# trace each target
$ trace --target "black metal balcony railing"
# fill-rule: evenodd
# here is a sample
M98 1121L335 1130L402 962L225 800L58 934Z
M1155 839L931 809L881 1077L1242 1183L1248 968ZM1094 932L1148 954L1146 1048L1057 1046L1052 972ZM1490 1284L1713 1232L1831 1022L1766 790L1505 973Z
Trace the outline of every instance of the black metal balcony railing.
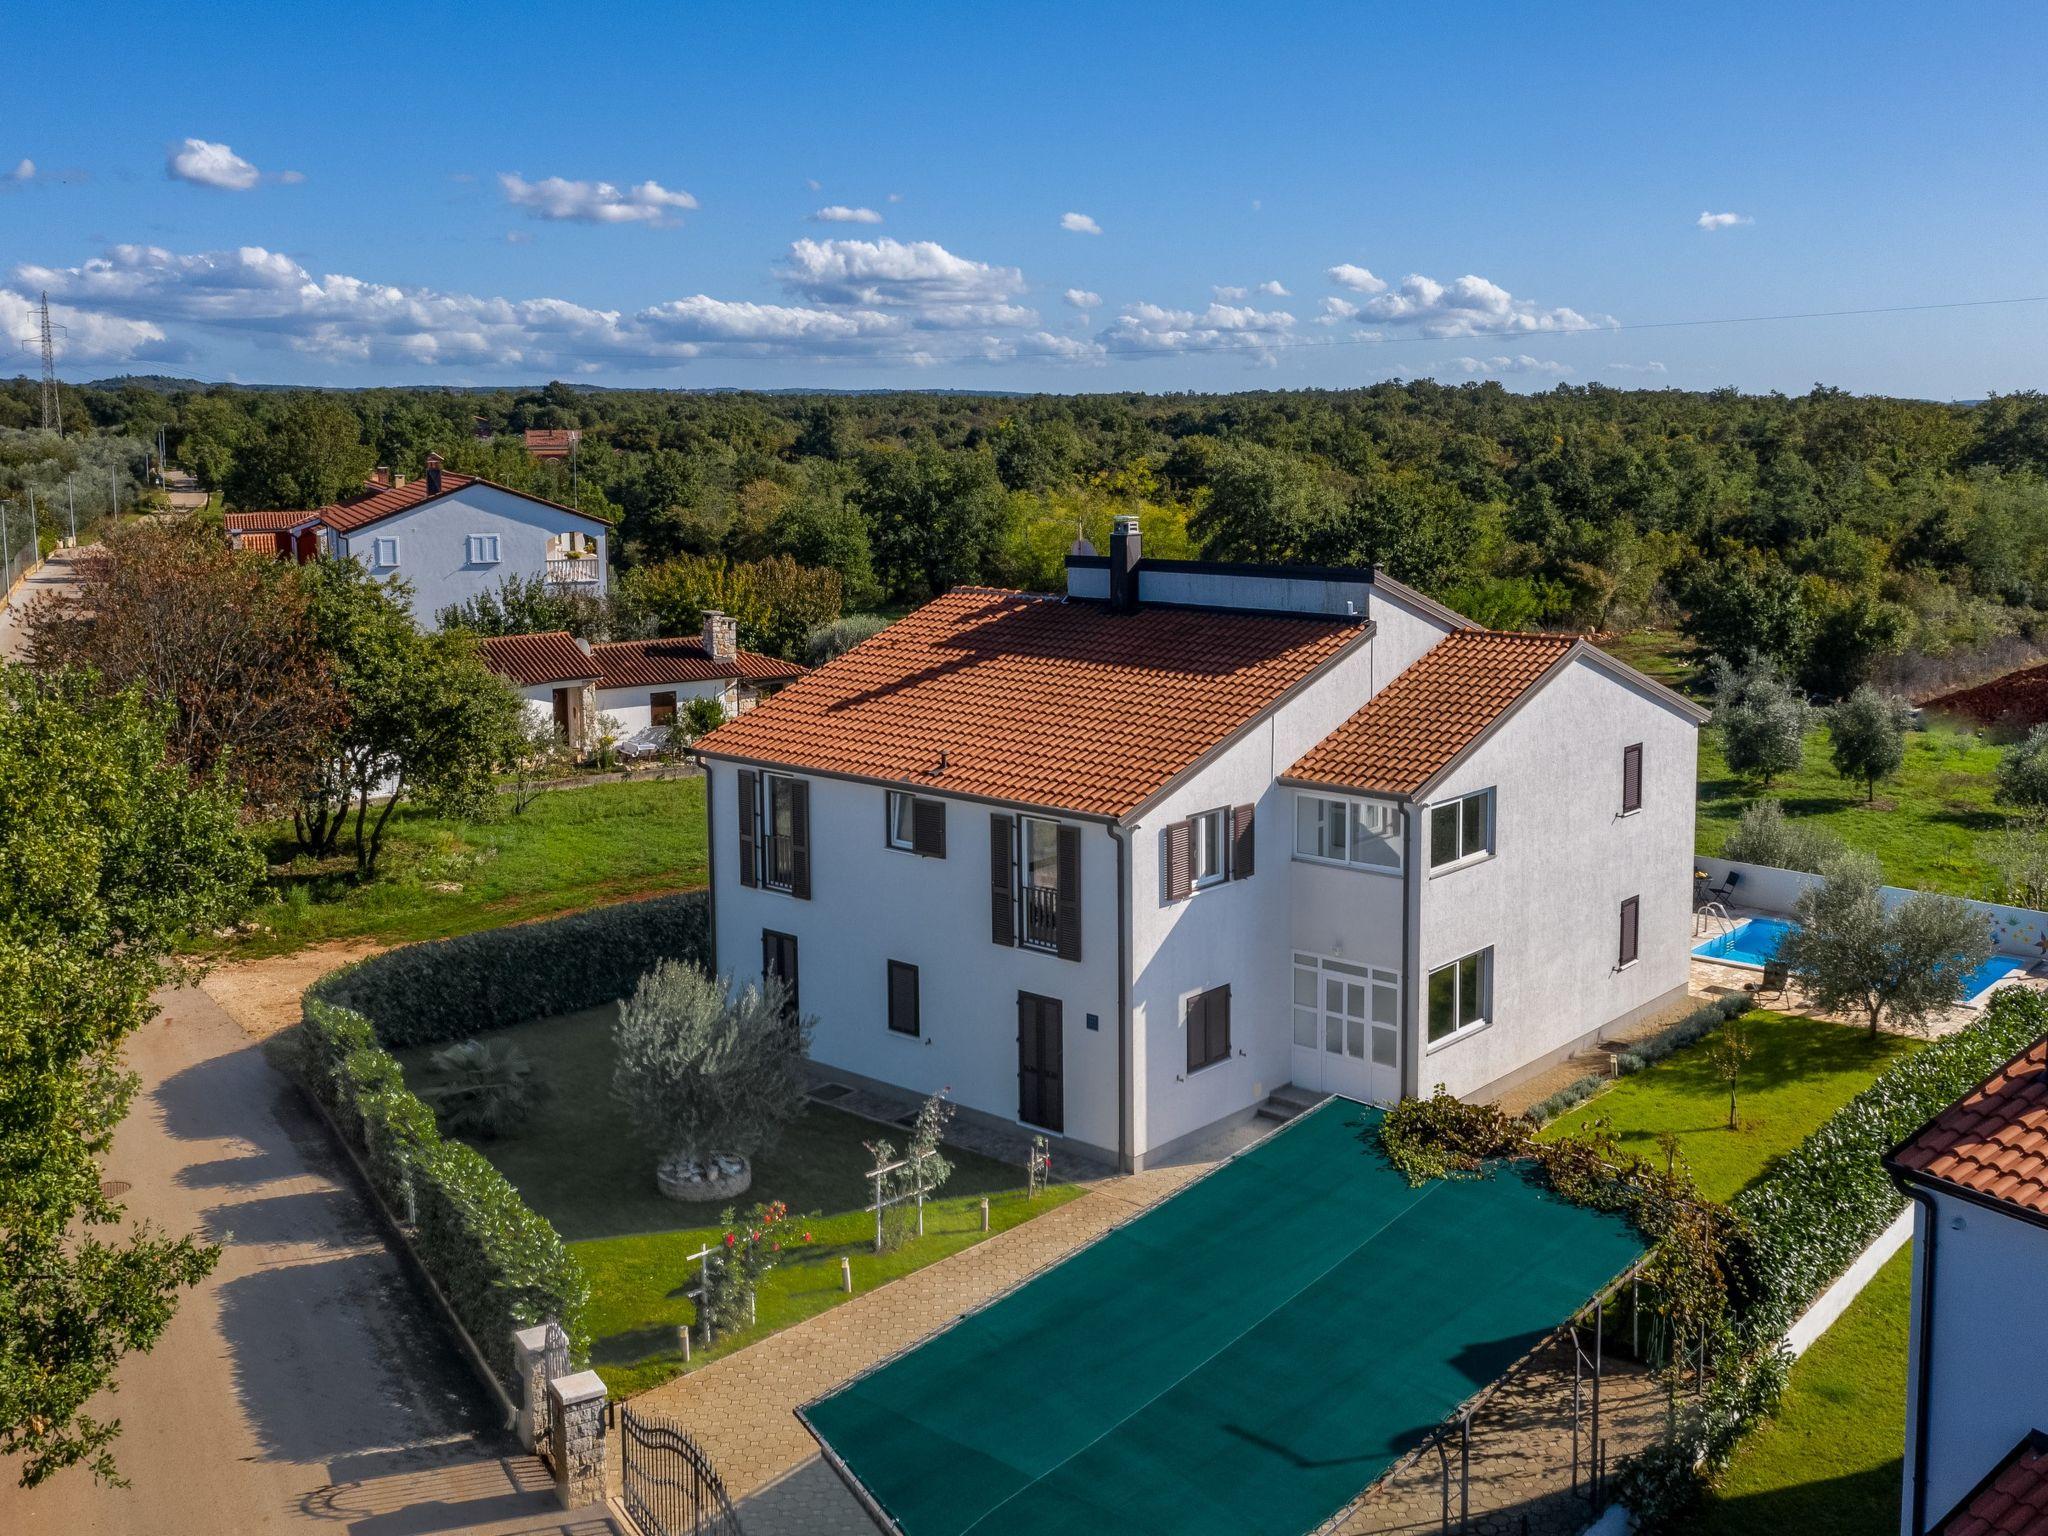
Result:
M793 840L785 835L771 834L766 839L763 882L767 887L783 890L791 890L795 884L796 858Z
M1056 888L1026 884L1022 889L1023 925L1022 943L1032 947L1052 950L1058 948L1058 894Z

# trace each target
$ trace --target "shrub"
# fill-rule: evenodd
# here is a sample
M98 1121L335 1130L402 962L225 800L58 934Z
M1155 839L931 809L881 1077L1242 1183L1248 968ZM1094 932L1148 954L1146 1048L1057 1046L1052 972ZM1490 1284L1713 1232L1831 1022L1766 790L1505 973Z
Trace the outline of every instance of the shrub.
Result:
M2035 726L2023 740L2006 749L1996 768L1996 797L1999 803L2026 810L2048 810L2048 724Z
M788 1016L786 990L777 978L733 992L728 982L681 962L665 961L644 976L621 1008L614 1029L616 1056L612 1090L639 1137L665 1161L702 1164L715 1152L749 1157L771 1142L803 1106L805 1091L802 1062L810 1021Z
M429 1062L430 1081L418 1095L433 1108L438 1124L448 1133L492 1140L514 1132L547 1094L547 1085L534 1076L532 1064L522 1051L508 1042L474 1039L448 1045L435 1052Z
M1841 841L1820 827L1789 821L1780 802L1772 798L1753 802L1744 808L1736 828L1730 833L1723 844L1722 855L1727 860L1818 874L1823 865L1845 849Z
M805 638L802 655L806 665L820 667L881 632L890 622L885 617L873 614L855 614L813 628Z
M1753 1001L1747 994L1738 993L1719 998L1702 1005L1663 1030L1638 1042L1617 1057L1615 1067L1617 1077L1631 1075L1702 1039L1728 1021L1739 1017L1752 1009Z
M788 1247L810 1245L813 1236L802 1219L792 1217L785 1202L756 1203L740 1221L731 1207L720 1214L722 1256L705 1270L706 1291L700 1298L699 1316L708 1324L707 1343L711 1333L728 1334L750 1325L754 1318L755 1296L762 1279L780 1262L780 1254Z
M377 1041L392 1048L440 1043L539 1017L579 1011L619 999L664 958L701 964L710 954L708 899L700 891L603 907L544 922L517 925L394 949L333 973L310 988L307 996L357 1011L371 1021Z

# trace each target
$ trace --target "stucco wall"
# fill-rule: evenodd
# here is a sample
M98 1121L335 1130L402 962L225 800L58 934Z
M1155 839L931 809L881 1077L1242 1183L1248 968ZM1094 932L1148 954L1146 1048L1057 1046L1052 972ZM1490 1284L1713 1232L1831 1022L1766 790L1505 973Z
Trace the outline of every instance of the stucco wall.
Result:
M715 681L688 683L680 682L622 688L600 689L596 691L596 708L600 714L611 716L618 721L623 736L629 737L646 728L652 723L651 695L656 692L674 692L679 709L695 698L708 697L719 699L729 717L735 712L736 684L730 681Z
M1495 950L1490 1024L1424 1051L1417 1089L1426 1095L1438 1083L1466 1095L1688 983L1697 726L1647 693L1582 660L1572 664L1537 691L1427 798L1430 804L1491 787L1495 792L1494 857L1433 874L1427 868L1427 804L1416 812L1421 850L1417 998L1429 970L1490 945ZM1620 814L1623 748L1643 742L1643 808L1633 816ZM1639 896L1639 961L1617 969L1620 903ZM1416 1007L1416 1042L1426 1041L1426 1006Z
M2048 1230L1954 1198L1937 1195L1932 1366L1925 1408L1929 1413L1926 1513L1930 1525L1948 1512L2031 1430L2048 1427L2048 1331L2038 1321L2042 1277L2048 1274ZM1908 1403L1907 1446L1914 1444L1916 1416L1924 1406L1914 1400L1926 1248L1923 1212L1916 1221L1912 1319L1907 1356ZM1910 1532L1912 1487L1908 1478L1902 1497L1901 1530Z
M948 1087L955 1102L1013 1121L1018 1110L1017 994L1023 990L1063 1002L1065 1134L1113 1155L1118 1145L1115 847L1101 824L1081 822L1082 960L993 944L990 934L990 813L988 805L957 799L947 801L947 856L940 860L892 850L884 844L884 789L811 775L812 899L741 886L738 877L736 768L716 762L707 765L713 814L711 843L718 967L739 980L760 976L762 929L791 933L798 939L800 1004L817 1018L812 1059L924 1093ZM913 1039L887 1029L886 963L890 958L919 966L923 1034Z
M495 591L509 578L531 579L545 574L549 536L571 532L595 536L599 548L594 560L599 580L586 590L601 595L606 589L607 538L603 525L493 487L474 484L343 536L341 552L357 559L379 577L398 576L411 585L413 618L424 627L432 627L440 610ZM468 557L468 537L477 534L498 536L501 560L488 564L472 563ZM395 568L375 565L376 539L397 537L400 560Z

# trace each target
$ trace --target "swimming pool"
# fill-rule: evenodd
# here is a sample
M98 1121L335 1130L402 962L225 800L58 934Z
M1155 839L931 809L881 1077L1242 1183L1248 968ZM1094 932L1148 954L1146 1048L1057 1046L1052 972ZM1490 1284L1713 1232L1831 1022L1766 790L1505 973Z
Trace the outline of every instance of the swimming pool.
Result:
M1797 925L1787 920L1771 918L1751 918L1693 947L1694 956L1733 966L1760 969L1776 956L1784 939ZM1981 1001L1991 988L2027 967L2026 961L2007 956L1995 955L1971 970L1965 979L1964 1000L1973 1004Z

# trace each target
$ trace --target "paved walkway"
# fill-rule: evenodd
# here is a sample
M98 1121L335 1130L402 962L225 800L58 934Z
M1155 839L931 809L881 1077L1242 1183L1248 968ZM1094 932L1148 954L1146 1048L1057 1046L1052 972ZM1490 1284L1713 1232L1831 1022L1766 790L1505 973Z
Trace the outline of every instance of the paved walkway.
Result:
M0 661L20 662L26 660L27 636L25 620L28 608L40 597L52 593L67 593L74 590L72 563L99 547L89 546L83 550L54 552L0 602Z
M484 1398L367 1212L318 1121L239 1026L199 990L164 995L165 1012L130 1040L126 1058L143 1085L105 1165L132 1217L178 1232L200 1230L224 1248L217 1271L183 1301L155 1350L123 1361L117 1392L91 1405L124 1425L114 1453L130 1488L100 1488L76 1468L31 1491L0 1485L0 1530L14 1536L253 1536L320 1524L353 1535L587 1536L610 1529L602 1514L565 1519L533 1460L512 1456Z

